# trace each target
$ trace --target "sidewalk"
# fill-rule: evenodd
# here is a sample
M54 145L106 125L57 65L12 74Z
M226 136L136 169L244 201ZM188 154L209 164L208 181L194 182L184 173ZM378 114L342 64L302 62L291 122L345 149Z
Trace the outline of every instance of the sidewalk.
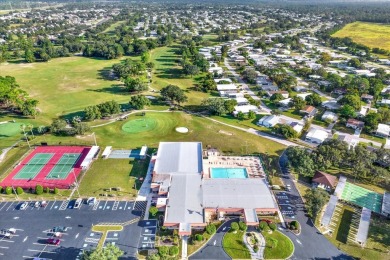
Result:
M258 252L254 252L253 248L252 247L248 242L246 238L248 237L245 234L243 237L244 242L247 247L249 250L251 255L251 259L264 259L265 241L264 236L263 238L262 234L255 230L254 231L250 231L250 233L254 234L258 240L258 244L259 248Z
M188 236L183 236L182 241L182 258L183 260L187 259L187 250L188 240Z

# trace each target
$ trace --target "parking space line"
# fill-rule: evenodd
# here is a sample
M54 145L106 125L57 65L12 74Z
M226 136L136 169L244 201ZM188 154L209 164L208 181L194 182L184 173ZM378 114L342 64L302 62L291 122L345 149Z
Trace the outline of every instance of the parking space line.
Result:
M128 201L126 201L124 208L125 211L126 209L126 208Z
M47 251L41 250L28 249L28 251L35 252L45 253L56 254L56 252Z
M6 247L0 246L0 248L5 249L9 249L9 247Z
M103 207L103 211L104 210L108 202L109 201L106 201Z
M5 210L8 211L11 206L12 206L14 202L13 202L8 206L9 207Z
M0 208L0 211L6 206L8 202L5 202L3 207Z
M115 201L113 207L112 205L112 210L117 210L119 203L119 201Z
M93 210L97 210L98 207L100 203L100 201L97 201L97 204L96 202L92 209Z
M56 200L55 200L50 209L51 210L55 204L56 202Z

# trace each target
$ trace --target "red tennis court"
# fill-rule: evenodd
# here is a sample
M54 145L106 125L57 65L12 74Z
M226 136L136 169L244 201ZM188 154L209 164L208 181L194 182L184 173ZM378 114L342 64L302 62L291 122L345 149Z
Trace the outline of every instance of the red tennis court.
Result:
M0 184L3 187L9 186L27 188L33 188L38 184L44 187L66 189L70 187L82 170L81 165L87 155L91 149L91 147L78 146L41 146L36 148L25 158L24 158Z

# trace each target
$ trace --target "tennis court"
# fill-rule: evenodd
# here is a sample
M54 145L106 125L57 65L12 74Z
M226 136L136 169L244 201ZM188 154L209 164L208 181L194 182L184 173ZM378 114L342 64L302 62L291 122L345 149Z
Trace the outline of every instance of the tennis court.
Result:
M80 153L65 153L55 165L46 177L46 179L63 179L67 178L73 167L76 163L81 155Z
M4 187L9 186L28 188L34 188L37 184L47 187L53 188L55 187L65 189L70 188L82 170L81 165L91 150L91 147L81 146L39 146L29 152L24 159L21 160L5 178L1 181L0 186Z
M34 155L21 169L13 178L14 179L34 179L37 174L38 174L54 155L53 153L39 153Z
M346 182L344 189L342 193L341 199L352 203L358 205L358 206L367 208L375 212L379 213L381 212L382 200L382 195L353 184Z

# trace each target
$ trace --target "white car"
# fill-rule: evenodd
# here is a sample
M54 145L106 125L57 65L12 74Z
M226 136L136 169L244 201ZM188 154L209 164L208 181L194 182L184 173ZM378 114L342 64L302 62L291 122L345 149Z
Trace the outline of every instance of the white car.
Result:
M75 203L74 206L74 208L77 208L75 209L79 208L82 202L82 199L80 198L78 198Z
M27 208L28 204L27 202L23 202L20 207L20 210L25 210Z
M40 207L40 202L38 200L36 203L35 201L34 207L36 208Z
M87 204L90 205L94 205L98 202L97 201L95 197L90 197L89 199L88 197Z

